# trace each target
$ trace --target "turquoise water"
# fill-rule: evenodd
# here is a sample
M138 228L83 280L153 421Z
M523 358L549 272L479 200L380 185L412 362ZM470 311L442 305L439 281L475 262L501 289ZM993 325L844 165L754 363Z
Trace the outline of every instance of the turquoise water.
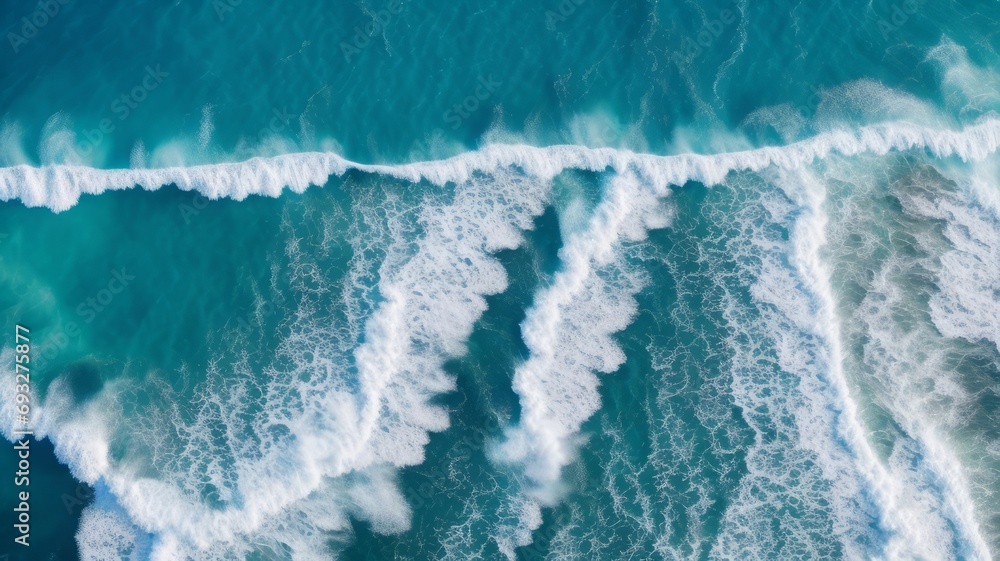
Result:
M781 558L990 559L1000 547L1000 198L1000 7L994 2L860 2L827 4L522 2L325 4L242 1L110 4L56 1L34 5L6 2L0 16L7 44L0 45L0 296L5 334L24 324L32 331L32 546L15 546L12 523L0 523L3 550L14 559L518 559ZM0 386L2 429L15 442L14 380ZM13 446L0 454L3 474L17 469ZM0 342L0 358L14 363L14 337ZM11 521L15 487L7 483L1 500Z

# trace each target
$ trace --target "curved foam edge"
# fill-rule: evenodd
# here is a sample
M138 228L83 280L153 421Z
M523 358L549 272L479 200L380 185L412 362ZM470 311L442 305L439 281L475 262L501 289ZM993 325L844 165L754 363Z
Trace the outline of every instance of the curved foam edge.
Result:
M936 129L900 121L863 127L855 131L832 131L792 144L710 155L691 154L660 156L615 149L561 145L546 147L496 144L444 160L397 165L369 165L352 162L332 153L306 152L267 158L258 157L243 162L153 169L100 169L74 165L18 166L0 168L0 201L19 200L28 207L45 207L60 213L76 205L81 195L139 187L149 190L172 184L185 191L196 190L211 199L226 197L241 201L250 195L278 196L286 187L299 194L312 185L323 185L332 176L355 170L413 181L425 180L435 184L466 181L475 173L516 166L529 175L548 180L567 168L597 171L610 167L620 171L632 166L659 189L692 181L716 185L731 171L758 171L771 166L794 169L835 153L848 156L864 152L879 154L923 148L938 158L956 156L965 161L982 159L1000 148L1000 118L991 116L960 130Z
M587 228L570 236L560 253L562 268L551 285L537 294L522 326L522 336L531 354L527 361L516 369L513 387L520 397L522 416L519 427L508 433L508 439L501 448L499 460L525 464L528 477L542 494L559 480L561 471L573 458L572 440L584 421L600 408L595 372L612 372L624 361L624 353L610 337L631 323L637 305L632 297L644 284L615 251L625 238L642 239L655 219L664 215L655 198L632 173L614 176L603 200L595 211ZM540 498L543 504L551 503L554 497ZM603 279L597 274L602 271L607 273ZM656 226L667 226L662 220Z

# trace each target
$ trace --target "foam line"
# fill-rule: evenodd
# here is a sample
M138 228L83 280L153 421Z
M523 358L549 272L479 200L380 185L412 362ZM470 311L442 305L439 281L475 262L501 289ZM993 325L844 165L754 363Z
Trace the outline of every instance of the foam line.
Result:
M930 544L923 540L919 520L905 512L901 504L904 491L879 460L865 435L857 405L852 396L843 368L844 354L841 336L841 323L834 294L830 282L831 272L820 252L826 243L827 216L822 207L826 194L823 185L810 175L798 174L791 183L802 185L801 189L785 190L804 211L795 221L792 227L792 244L794 249L790 262L797 270L806 290L812 295L817 308L811 318L811 328L828 352L827 372L829 389L838 408L836 433L843 438L854 456L856 467L875 495L881 512L880 521L892 532L886 553L891 558L934 551L937 544ZM834 480L844 475L828 469L828 477Z
M953 554L950 531L954 531L972 558L989 558L989 552L975 519L966 481L960 465L936 432L908 408L919 408L913 397L901 395L891 401L897 409L893 416L920 445L924 460L918 463L911 460L901 467L890 458L888 466L883 463L867 438L860 412L843 367L847 353L842 338L842 323L835 294L831 283L832 271L822 250L827 244L827 215L824 209L825 187L817 178L808 173L797 173L781 182L787 195L794 200L801 210L795 217L791 230L792 253L790 263L797 271L804 288L813 298L815 309L803 317L802 329L815 335L826 351L825 379L830 395L836 405L836 433L852 452L855 467L864 478L880 509L880 523L889 533L883 554L889 559L929 557L946 558ZM945 490L940 499L921 500L926 486L909 480L910 473L929 469L933 479L941 481ZM824 465L829 477L839 488L848 488L854 476ZM878 341L906 339L895 333L884 338L880 330L870 328L866 333ZM869 318L880 317L875 303L864 308ZM892 387L904 387L905 381L892 380ZM898 357L914 354L893 352ZM814 439L806 439L807 443L815 444Z
M548 486L558 482L562 467L569 463L572 453L568 440L599 406L595 371L612 372L624 359L621 350L608 336L630 324L635 305L631 298L599 298L600 293L616 289L595 276L597 269L611 264L622 226L633 212L641 189L634 178L618 176L613 181L605 200L599 205L586 229L570 237L560 252L562 267L552 285L538 294L521 327L522 335L531 355L514 373L514 389L520 397L522 411L519 429L510 434L499 458L526 463L529 478L537 485Z
M330 177L351 170L385 175L411 181L425 180L435 184L466 181L475 173L517 166L528 174L545 180L568 168L597 171L610 168L621 171L633 165L660 189L693 181L716 185L731 171L759 171L772 165L791 170L836 153L846 156L867 152L878 154L922 148L939 158L956 156L964 161L982 159L1000 148L1000 119L991 116L960 131L925 127L899 121L863 127L855 131L832 131L793 144L711 155L688 154L668 156L640 154L625 150L562 145L541 148L524 145L492 145L444 160L397 165L369 165L352 162L332 153L306 152L230 163L153 169L99 169L74 165L18 166L0 168L0 201L19 200L28 207L45 207L58 212L75 206L81 195L139 187L149 190L172 184L185 191L196 190L211 199L225 197L241 200L252 194L278 196L286 187L300 193L311 185L324 185Z
M522 412L518 426L508 431L506 441L494 452L494 459L500 463L518 465L527 476L525 513L517 528L506 533L519 538L501 548L508 558L515 558L513 547L530 543L529 534L541 523L540 506L550 506L559 500L559 484L562 470L575 457L575 444L582 424L601 407L596 372L612 373L626 358L612 335L630 325L637 306L633 296L643 285L636 271L631 271L618 249L623 241L643 239L650 228L666 226L669 216L656 197L634 173L627 172L613 177L602 201L596 208L585 229L570 235L560 253L562 266L551 285L539 292L521 327L523 338L531 355L515 371L513 388L519 396Z
M629 324L636 307L631 295L639 284L627 281L619 285L598 277L597 272L603 268L622 266L613 251L626 229L645 231L635 224L637 209L655 207L656 202L631 173L613 178L608 194L596 210L586 229L570 237L560 252L562 266L552 285L539 293L522 326L522 334L531 355L515 372L514 386L522 405L520 429L524 434L511 434L504 455L527 462L528 474L535 484L550 485L558 481L561 469L571 461L572 452L569 441L583 422L600 407L595 371L611 372L624 361L623 352L609 337Z

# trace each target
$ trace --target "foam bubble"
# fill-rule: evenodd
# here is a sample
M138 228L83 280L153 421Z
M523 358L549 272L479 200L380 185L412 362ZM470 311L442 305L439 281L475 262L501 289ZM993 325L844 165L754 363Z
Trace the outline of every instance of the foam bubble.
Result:
M885 190L884 175L850 169L846 171L861 207L843 212L836 229L841 242L863 230L868 238L862 251L838 247L836 259L865 293L859 302L848 307L851 313L844 325L845 336L856 342L855 356L845 355L873 398L875 410L886 411L893 421L874 439L884 451L886 471L896 483L893 499L901 515L899 524L912 526L922 551L934 551L941 557L989 558L986 534L977 517L976 493L995 484L982 465L985 433L969 437L968 417L974 396L966 389L975 374L956 367L957 357L969 354L968 346L946 338L935 309L936 298L950 298L952 274L968 272L949 262L948 256L957 252L947 242L959 229L968 235L957 218L979 215L983 209L961 202L965 195L930 166L910 163L901 169L902 176L889 185L890 192L902 204L903 212L898 215L869 214L867 198L881 199ZM889 552L906 556L913 546L904 541ZM959 285L977 289L976 282L965 281ZM889 228L885 239L879 239L879 230ZM869 423L886 424L875 417ZM937 292L930 282L936 276ZM949 222L942 230L940 220Z

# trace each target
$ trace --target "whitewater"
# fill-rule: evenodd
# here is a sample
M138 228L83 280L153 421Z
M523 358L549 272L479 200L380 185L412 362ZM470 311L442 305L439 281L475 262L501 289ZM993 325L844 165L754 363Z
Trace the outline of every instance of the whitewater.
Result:
M746 412L783 391L802 393L806 401L794 405L796 393L772 398L794 430L780 435L798 449L811 451L828 485L836 539L851 557L990 559L997 537L981 520L968 468L933 419L935 408L919 399L920 389L900 389L897 403L884 404L916 452L885 454L872 440L868 408L858 404L857 386L848 380L847 335L855 328L838 299L828 244L834 219L825 205L832 195L818 176L856 160L895 156L927 159L960 188L950 198L926 200L918 193L904 206L908 211L948 223L944 236L954 244L939 273L941 291L930 299L934 326L951 337L996 343L994 316L978 319L974 303L993 304L998 248L988 166L1000 146L1000 119L990 115L957 131L897 121L827 132L793 143L718 154L651 155L610 148L492 144L445 160L392 165L360 164L333 153L301 153L229 163L153 169L101 169L70 165L18 166L0 168L0 199L65 213L87 196L135 188L151 191L170 186L218 200L300 193L352 172L455 189L447 201L428 197L415 211L424 231L416 240L389 241L384 264L352 263L351 274L360 278L369 267L378 269L378 297L366 295L354 304L374 309L355 330L311 360L295 364L295 373L323 366L331 375L309 379L295 389L305 397L296 406L282 401L289 387L276 369L266 391L267 414L252 428L264 441L251 451L236 452L235 484L239 498L219 509L184 492L184 483L135 472L112 458L110 437L118 423L108 412L118 387L87 403L75 405L56 381L38 410L36 432L54 443L58 457L78 479L95 486L98 500L84 511L77 540L86 558L113 558L125 551L154 559L225 558L281 543L298 559L327 558L322 532L347 531L350 518L366 520L384 534L406 531L412 514L398 484L398 469L421 464L431 435L449 429L448 411L434 400L456 389L445 363L466 353L465 344L488 307L487 297L507 291L509 278L497 254L522 246L534 223L553 202L553 183L572 169L609 176L587 217L564 232L557 271L533 295L520 328L527 354L515 369L511 383L521 414L490 443L489 460L515 480L504 499L512 517L495 528L494 540L510 559L543 524L543 510L560 504L568 492L565 474L587 442L582 427L601 407L600 376L617 371L628 359L616 338L641 312L636 295L657 283L643 271L640 255L651 233L675 228L677 192L692 183L728 190L750 173L778 189L761 195L762 215L732 220L755 241L745 250L759 260L750 289L761 317L744 323L735 303L724 310L734 321L733 344L766 336L776 339L774 362L797 383L771 391L734 357L734 387ZM757 437L746 463L749 473L724 517L745 534L721 535L711 552L720 559L748 553L757 525L747 506L772 499L752 482L779 479L775 449ZM881 358L890 370L909 350L887 326ZM5 436L12 439L14 401L5 392L0 410ZM311 324L305 322L285 345L302 345ZM962 270L976 270L978 285L965 290ZM767 229L769 222L788 228L787 240ZM896 384L900 376L889 372L882 383ZM882 288L890 299L894 285L887 280Z
M960 131L937 129L901 122L867 126L854 131L845 130L829 132L782 147L768 147L715 155L656 156L615 149L574 146L535 147L494 145L442 161L393 166L356 164L333 153L308 153L253 159L243 162L160 169L99 169L68 165L29 166L21 165L1 169L0 201L19 200L28 207L44 206L58 212L72 207L82 194L95 194L138 186L150 190L171 184L183 190L196 190L210 198L229 197L239 201L252 194L278 196L285 187L299 194L311 185L324 185L329 178L351 170L384 175L414 182L425 180L437 185L465 182L475 173L516 166L529 176L547 181L565 169L602 170L609 167L621 172L632 165L656 190L693 181L716 185L732 171L758 171L772 165L791 170L837 153L846 157L866 152L881 155L894 151L922 149L940 158L955 156L965 161L982 159L995 152L1000 142L1000 120L989 117Z

